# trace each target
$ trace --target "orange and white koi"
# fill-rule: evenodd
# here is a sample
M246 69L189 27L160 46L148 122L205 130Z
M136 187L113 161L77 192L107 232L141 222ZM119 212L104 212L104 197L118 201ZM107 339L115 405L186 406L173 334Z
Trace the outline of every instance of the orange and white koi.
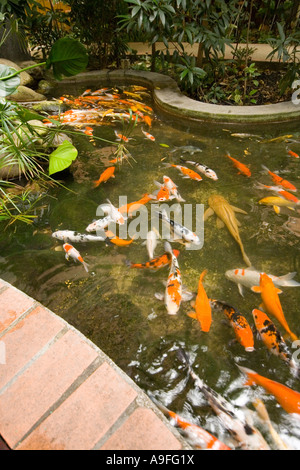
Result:
M87 135L93 136L93 128L88 126L84 129L86 130L83 132Z
M213 310L220 312L223 312L228 319L230 323L234 330L237 341L245 348L245 351L250 352L254 351L254 338L252 330L248 322L244 316L237 310L232 306L224 302L216 300L211 300L210 304Z
M109 205L104 207L104 211L111 216L112 220L120 225L124 225L126 218L119 210L119 209L114 206L110 201L108 198L107 200L109 204Z
M257 292L261 294L262 302L262 309L267 311L271 315L275 317L283 327L288 334L289 334L293 341L298 339L296 335L291 331L285 318L281 304L278 294L282 292L281 290L275 287L273 282L271 278L265 273L260 273L260 286L254 286L250 289L254 292Z
M173 196L168 188L164 185L157 182L155 182L156 185L160 187L160 189L156 191L155 191L150 195L152 200L160 202L169 201L167 200L171 200L176 196Z
M244 164L232 157L231 156L228 152L226 155L233 163L235 167L239 170L237 174L241 174L247 177L250 177L251 175L251 170Z
M175 198L178 202L185 202L185 201L181 196L178 191L178 187L169 177L164 175L163 177L164 185L170 192Z
M275 183L277 185L282 186L282 187L291 191L297 191L297 188L291 183L287 180L284 179L275 173L271 172L266 166L262 165L262 167L271 177Z
M300 393L276 381L267 378L248 368L237 365L240 370L247 376L247 381L243 384L248 386L257 385L263 387L266 391L275 397L277 401L281 406L287 413L291 413L300 414Z
M165 251L171 255L171 265L166 287L164 299L166 308L169 315L176 315L178 312L181 304L182 298L182 280L177 258L174 254L171 247L170 243L166 241L165 246Z
M203 279L207 272L205 269L201 274L199 279L198 286L198 290L196 298L194 305L195 311L187 313L189 317L196 319L199 323L202 331L209 332L211 326L212 320L211 306L205 290L202 283Z
M240 293L243 297L243 286L244 286L250 289L254 286L259 285L260 279L260 275L261 271L256 270L252 267L247 268L238 268L231 270L226 271L225 274L226 278L236 283L238 287ZM292 279L296 276L297 272L293 272L280 276L275 276L269 273L268 275L272 280L276 287L285 287L283 286L292 287L299 287L300 283Z
M267 315L266 313L258 309L253 309L252 313L256 328L260 337L264 344L271 353L279 357L290 367L291 371L294 375L298 375L299 369L288 348L281 334L275 325Z
M295 158L300 158L298 154L290 150L288 152L289 155L294 157Z
M64 249L66 254L65 255L65 256L68 261L70 257L71 258L80 262L81 262L85 269L87 273L88 271L88 265L83 259L79 252L73 245L66 243L63 246Z
M133 263L129 261L128 263L127 263L130 268L145 269L157 270L169 265L170 265L171 261L172 261L172 257L169 252L165 252L164 254L149 261L145 263ZM179 256L179 250L173 249L173 253L176 258Z
M116 140L119 141L123 141L127 143L129 142L130 138L127 137L120 133L119 133L115 130L114 132L117 138Z
M146 138L154 142L155 141L155 137L149 133L145 131L142 129L141 130L143 134L144 134Z
M98 187L101 183L105 183L111 178L115 178L114 171L115 173L115 166L111 166L111 167L106 168L100 176L98 180L94 181L94 187Z
M174 421L175 425L183 431L190 444L194 447L198 449L213 450L232 450L231 448L222 442L203 428L186 420L181 417L176 413L170 410L155 399L151 395L150 397L156 405L164 414L166 416L170 418Z
M163 163L164 166L168 168L172 167L175 168L181 172L183 178L186 179L191 179L197 181L202 181L202 177L196 172L186 167L181 165L177 165L168 163Z
M189 358L185 351L181 349L178 352L179 358L187 365L189 374L194 381L196 387L201 390L209 404L219 419L221 423L225 428L237 442L242 450L270 450L269 446L259 431L249 422L244 414L238 412L232 404L217 392L207 385L194 371L190 364Z

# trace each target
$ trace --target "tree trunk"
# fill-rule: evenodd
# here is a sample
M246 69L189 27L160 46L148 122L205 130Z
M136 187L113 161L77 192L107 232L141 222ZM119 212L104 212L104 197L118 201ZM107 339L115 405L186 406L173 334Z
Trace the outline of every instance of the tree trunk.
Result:
M154 43L152 44L151 61L151 71L154 72L155 72L155 67L156 51L156 43Z

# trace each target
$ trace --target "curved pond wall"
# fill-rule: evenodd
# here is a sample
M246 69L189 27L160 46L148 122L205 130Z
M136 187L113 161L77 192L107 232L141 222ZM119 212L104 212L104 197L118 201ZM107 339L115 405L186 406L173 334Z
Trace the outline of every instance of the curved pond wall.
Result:
M176 82L168 76L152 72L126 69L124 70L105 70L86 72L62 81L63 84L70 83L90 86L101 83L106 84L133 84L146 86L152 90L154 103L159 110L175 118L182 118L183 116L190 121L208 121L224 123L242 123L279 122L296 120L300 120L300 103L295 104L291 101L274 104L265 105L243 106L215 105L197 101L187 97L180 90Z

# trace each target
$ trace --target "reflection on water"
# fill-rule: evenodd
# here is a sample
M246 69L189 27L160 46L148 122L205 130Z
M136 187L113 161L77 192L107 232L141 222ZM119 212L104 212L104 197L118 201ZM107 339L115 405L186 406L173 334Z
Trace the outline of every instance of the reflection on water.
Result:
M88 274L79 263L66 260L59 241L51 237L52 231L68 229L82 232L96 216L97 206L109 199L117 206L119 196L127 196L129 202L138 200L147 192L153 192L156 188L154 181L162 181L163 175L171 176L186 203L207 205L208 198L213 194L220 194L232 204L246 211L246 215L238 214L240 235L247 253L255 268L278 276L297 271L296 280L300 281L299 228L297 210L284 209L278 214L269 206L260 206L257 201L272 194L256 187L257 182L272 186L270 176L263 172L262 163L300 188L300 161L286 154L288 149L300 153L299 123L251 126L244 130L241 126L194 123L190 126L157 116L150 131L156 138L155 142L146 139L139 124L134 129L127 147L137 162L118 167L116 178L94 190L93 184L108 163L107 142L99 143L78 138L77 146L82 144L79 160L73 165L73 175L67 177L66 184L73 192L60 188L51 189L51 198L47 198L48 208L32 227L19 227L17 231L7 230L1 232L1 277L40 301L77 328L101 348L144 390L151 393L162 403L188 420L202 426L230 445L231 439L211 409L203 395L190 378L187 370L178 357L177 350L182 347L188 352L195 372L210 386L249 414L274 449L267 427L257 420L252 403L259 396L265 403L275 429L291 448L300 449L300 421L289 415L260 387L243 387L244 379L235 363L252 369L265 376L300 391L300 384L281 360L268 352L262 343L255 337L255 351L250 353L234 341L234 332L223 315L214 311L210 333L201 332L198 323L187 315L191 308L189 302L182 303L179 313L174 317L167 314L164 304L155 298L155 293L163 291L169 268L154 272L128 268L127 260L140 264L148 260L147 249L138 239L128 247L106 246L103 242L75 245L91 268ZM261 303L260 295L246 289L243 298L234 283L225 278L225 270L245 267L238 245L226 228L218 228L214 216L205 223L203 249L195 251L187 250L181 243L172 244L181 251L178 260L184 284L196 293L200 273L207 268L203 284L209 297L225 301L235 306L253 326L251 311ZM217 172L218 182L205 177L199 182L181 178L176 168L165 168L162 163L180 164L181 148L188 146L199 148L189 159L206 165ZM284 287L280 298L290 329L300 336L299 312L300 288ZM114 121L110 126L95 126L94 135L115 142L114 129L120 129ZM242 176L225 156L227 152L251 168L252 178ZM260 142L290 133L296 142ZM165 251L161 240L155 251L156 256ZM231 136L235 133L255 135Z

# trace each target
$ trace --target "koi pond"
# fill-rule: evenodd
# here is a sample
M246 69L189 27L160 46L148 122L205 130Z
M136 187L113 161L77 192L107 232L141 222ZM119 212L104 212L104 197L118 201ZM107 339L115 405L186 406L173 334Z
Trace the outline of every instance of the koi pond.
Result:
M281 279L273 278L275 286L283 291L279 297L287 324L295 336L300 338L300 253L299 249L300 217L295 199L300 193L282 187L268 169L300 190L300 139L299 122L244 126L229 124L179 122L162 116L152 107L150 91L128 85L102 91L79 89L58 92L57 98L63 97L68 111L61 116L68 128L78 132L70 136L79 153L71 168L63 174L63 186L50 187L42 200L43 206L33 224L2 225L0 236L0 276L43 304L77 328L98 346L147 393L157 401L189 422L200 426L233 449L255 448L252 443L233 438L234 423L226 424L219 407L197 382L190 371L233 406L241 420L258 429L271 449L285 448L300 449L300 425L299 414L287 412L275 396L260 385L245 385L246 375L237 366L242 366L300 393L300 380L286 361L273 354L257 333L252 312L255 308L262 311L262 293L251 291L250 286L259 285L259 271L274 276L286 276ZM97 215L97 207L109 201L116 207L139 200L146 194L152 194L154 199L143 204L150 221L154 210L162 204L189 209L193 226L198 205L207 216L211 196L220 195L231 205L246 213L234 212L241 241L250 263L245 262L239 243L215 214L205 218L201 242L192 248L181 240L170 240L172 248L178 250L177 261L184 287L197 296L199 276L206 270L201 283L208 298L223 302L223 308L212 309L210 331L202 331L200 322L188 315L193 310L191 297L183 299L176 315L170 315L158 293L164 293L172 263L158 269L131 267L131 263L147 263L151 257L144 239L137 237L142 228L134 221L139 212L127 220L130 238L136 234L132 242L122 247L110 242L69 241L79 252L88 266L88 273L80 262L65 258L64 241L51 236L57 230L70 230L86 234L88 225L102 216ZM226 315L226 304L230 305L247 320L253 332L254 347L247 348L235 339L240 323L234 327ZM300 346L273 314L265 311L280 332L293 358L293 363L300 366ZM177 186L181 199L158 200L157 192L163 188L163 176L168 176ZM128 130L128 102L132 104L130 118L140 117L131 129L128 142L118 141ZM115 166L114 176L96 186L94 182L110 166ZM270 423L257 412L261 402L265 405L277 437L270 430ZM115 161L116 142L124 143L126 153L122 161ZM165 239L158 239L152 256L159 257L165 253ZM184 165L201 176L201 180L182 174L179 167L167 165ZM183 160L204 165L217 174L217 179L210 178L196 166ZM228 155L249 168L251 174L246 175ZM287 190L295 198L288 201L278 190ZM183 361L181 350L188 354L190 370ZM97 108L101 113L98 122L92 114ZM246 278L250 282L241 289L241 284ZM271 302L276 303L275 292Z

